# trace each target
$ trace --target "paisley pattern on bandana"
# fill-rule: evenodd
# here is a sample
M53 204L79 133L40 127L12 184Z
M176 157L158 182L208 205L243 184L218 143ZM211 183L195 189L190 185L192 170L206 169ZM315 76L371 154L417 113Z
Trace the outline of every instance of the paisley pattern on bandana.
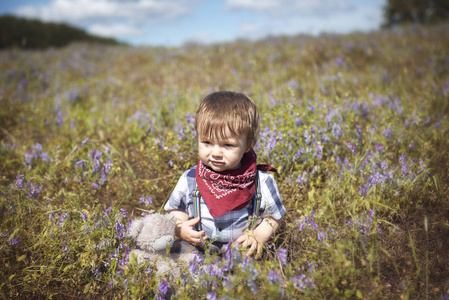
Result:
M196 171L196 179L199 191L209 209L210 213L213 217L218 217L232 210L239 210L245 207L251 200L254 194L256 181L257 169L268 171L276 171L276 169L267 165L256 165L257 157L254 151L252 149L243 155L240 168L233 170L229 170L221 172L216 172L199 161Z
M255 190L256 170L256 154L251 150L243 155L240 168L221 172L216 172L199 161L196 171L196 180L200 193L207 205L212 216L218 217L232 210L240 209L246 206L252 198Z

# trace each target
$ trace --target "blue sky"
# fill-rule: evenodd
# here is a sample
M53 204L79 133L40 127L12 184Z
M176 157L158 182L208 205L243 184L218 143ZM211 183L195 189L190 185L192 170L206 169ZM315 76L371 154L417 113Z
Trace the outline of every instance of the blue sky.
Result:
M383 8L387 0L16 0L10 1L0 0L0 14L8 14L56 22L65 22L84 29L90 33L114 38L134 45L179 46L187 42L210 43L230 41L241 38L255 40L271 35L285 34L290 35L302 33L315 35L323 32L332 33L347 33L355 31L365 31L377 30L382 22Z

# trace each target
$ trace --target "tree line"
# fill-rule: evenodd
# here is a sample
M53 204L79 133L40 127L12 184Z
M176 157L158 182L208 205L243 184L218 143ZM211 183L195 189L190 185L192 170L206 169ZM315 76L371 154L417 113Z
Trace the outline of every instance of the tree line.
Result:
M449 0L388 0L384 8L384 20L383 27L391 27L402 24L411 23L423 23L428 24L440 22L449 19Z
M0 49L15 47L30 49L41 49L51 47L60 47L65 46L73 42L87 42L114 45L123 44L112 38L105 38L89 34L84 30L62 23L45 22L35 19L29 19L8 15L4 15L0 17Z

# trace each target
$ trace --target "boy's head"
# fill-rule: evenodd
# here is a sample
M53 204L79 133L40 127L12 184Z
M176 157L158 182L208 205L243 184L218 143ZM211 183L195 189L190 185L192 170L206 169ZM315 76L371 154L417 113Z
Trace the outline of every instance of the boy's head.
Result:
M259 131L259 116L257 107L253 100L244 94L228 91L217 91L209 94L203 98L195 115L195 127L198 133L199 138L214 141L226 139L229 132L233 138L245 135L247 139L247 151L251 149L255 145Z

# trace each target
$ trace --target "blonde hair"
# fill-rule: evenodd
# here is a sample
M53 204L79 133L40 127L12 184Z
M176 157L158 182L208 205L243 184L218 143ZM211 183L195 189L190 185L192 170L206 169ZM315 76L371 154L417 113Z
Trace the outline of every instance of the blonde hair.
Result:
M195 115L195 127L198 133L200 139L211 140L226 139L227 128L233 137L238 137L242 135L247 135L247 140L248 150L255 145L259 131L259 115L257 107L253 100L249 97L243 94L229 91L219 91L208 94L203 98Z

